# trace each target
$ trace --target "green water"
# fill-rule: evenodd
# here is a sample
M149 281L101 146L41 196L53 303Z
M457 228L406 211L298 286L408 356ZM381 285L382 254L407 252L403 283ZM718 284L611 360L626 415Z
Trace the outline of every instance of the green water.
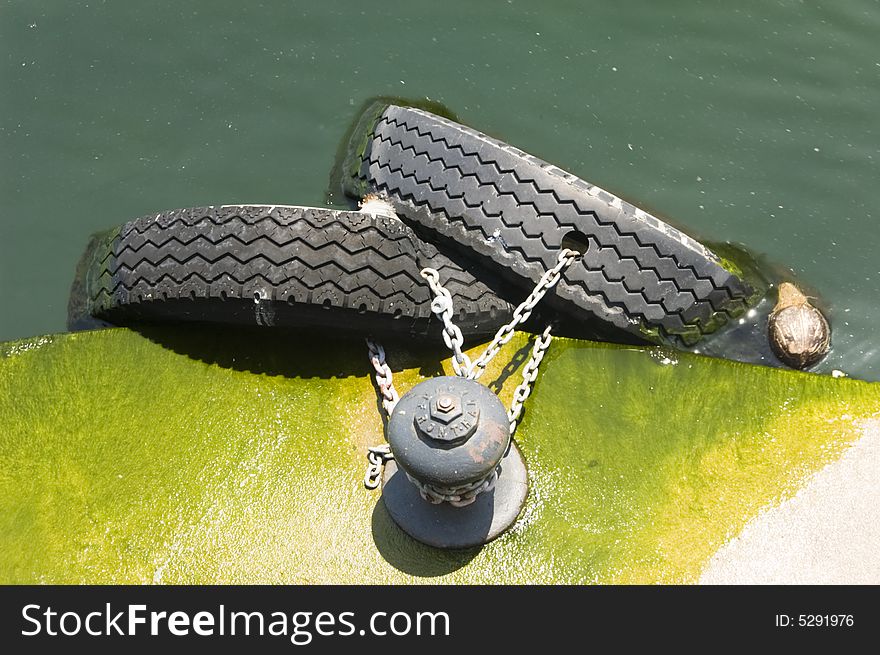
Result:
M77 259L90 233L160 209L203 204L252 202L322 204L339 138L366 97L381 94L429 97L447 104L465 121L616 192L709 240L736 242L785 266L828 307L834 332L833 350L821 370L838 368L858 377L880 380L880 357L875 328L880 318L880 242L875 217L880 139L875 116L880 103L880 3L873 1L801 2L793 1L583 3L579 2L262 2L52 2L28 0L0 4L0 340L64 330L68 289Z

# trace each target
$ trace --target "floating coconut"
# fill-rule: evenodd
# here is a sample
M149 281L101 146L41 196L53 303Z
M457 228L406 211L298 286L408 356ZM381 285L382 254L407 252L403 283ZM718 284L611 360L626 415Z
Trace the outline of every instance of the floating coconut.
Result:
M827 321L820 311L811 305L805 295L791 283L781 283L778 290L778 301L768 319L769 341L776 355L787 365L793 368L804 369L813 365L823 358L830 348L830 328Z

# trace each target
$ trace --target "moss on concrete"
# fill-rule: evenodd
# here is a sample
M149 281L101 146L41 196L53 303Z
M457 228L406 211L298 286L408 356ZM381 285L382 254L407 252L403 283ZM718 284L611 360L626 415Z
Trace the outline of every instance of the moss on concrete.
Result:
M517 436L529 463L532 487L526 510L512 531L480 551L440 552L412 541L392 524L377 494L362 488L366 445L382 442L382 425L362 343L352 342L323 347L288 335L189 329L136 332L119 329L40 338L0 345L0 582L135 582L630 582L692 581L718 546L764 506L783 497L859 435L858 421L880 413L880 385L749 366L656 349L636 349L560 340L553 345ZM390 359L400 391L449 367L442 350L417 351L389 342ZM527 336L518 335L482 380L499 388L506 403L519 380L515 365L504 367L514 353L527 354Z

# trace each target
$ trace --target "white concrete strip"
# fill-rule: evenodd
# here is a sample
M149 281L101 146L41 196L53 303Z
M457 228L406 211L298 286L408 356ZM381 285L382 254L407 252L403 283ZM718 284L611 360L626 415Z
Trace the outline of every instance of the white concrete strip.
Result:
M880 584L880 420L865 422L863 436L837 460L813 476L795 496L764 512L747 524L741 534L726 544L712 557L700 580L701 584Z

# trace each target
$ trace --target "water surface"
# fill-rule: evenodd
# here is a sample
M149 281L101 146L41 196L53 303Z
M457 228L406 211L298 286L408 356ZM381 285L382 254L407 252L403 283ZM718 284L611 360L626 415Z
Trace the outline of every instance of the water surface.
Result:
M383 94L436 99L454 109L464 121L612 190L706 239L738 243L786 267L830 309L835 348L820 370L840 369L860 378L880 379L876 326L880 320L880 235L877 230L880 82L880 2L863 0L822 3L745 0L727 6L707 1L603 3L553 2L262 2L53 2L32 0L4 2L0 11L0 340L64 330L72 271L90 233L163 208L224 203L322 204L338 141L366 97Z

